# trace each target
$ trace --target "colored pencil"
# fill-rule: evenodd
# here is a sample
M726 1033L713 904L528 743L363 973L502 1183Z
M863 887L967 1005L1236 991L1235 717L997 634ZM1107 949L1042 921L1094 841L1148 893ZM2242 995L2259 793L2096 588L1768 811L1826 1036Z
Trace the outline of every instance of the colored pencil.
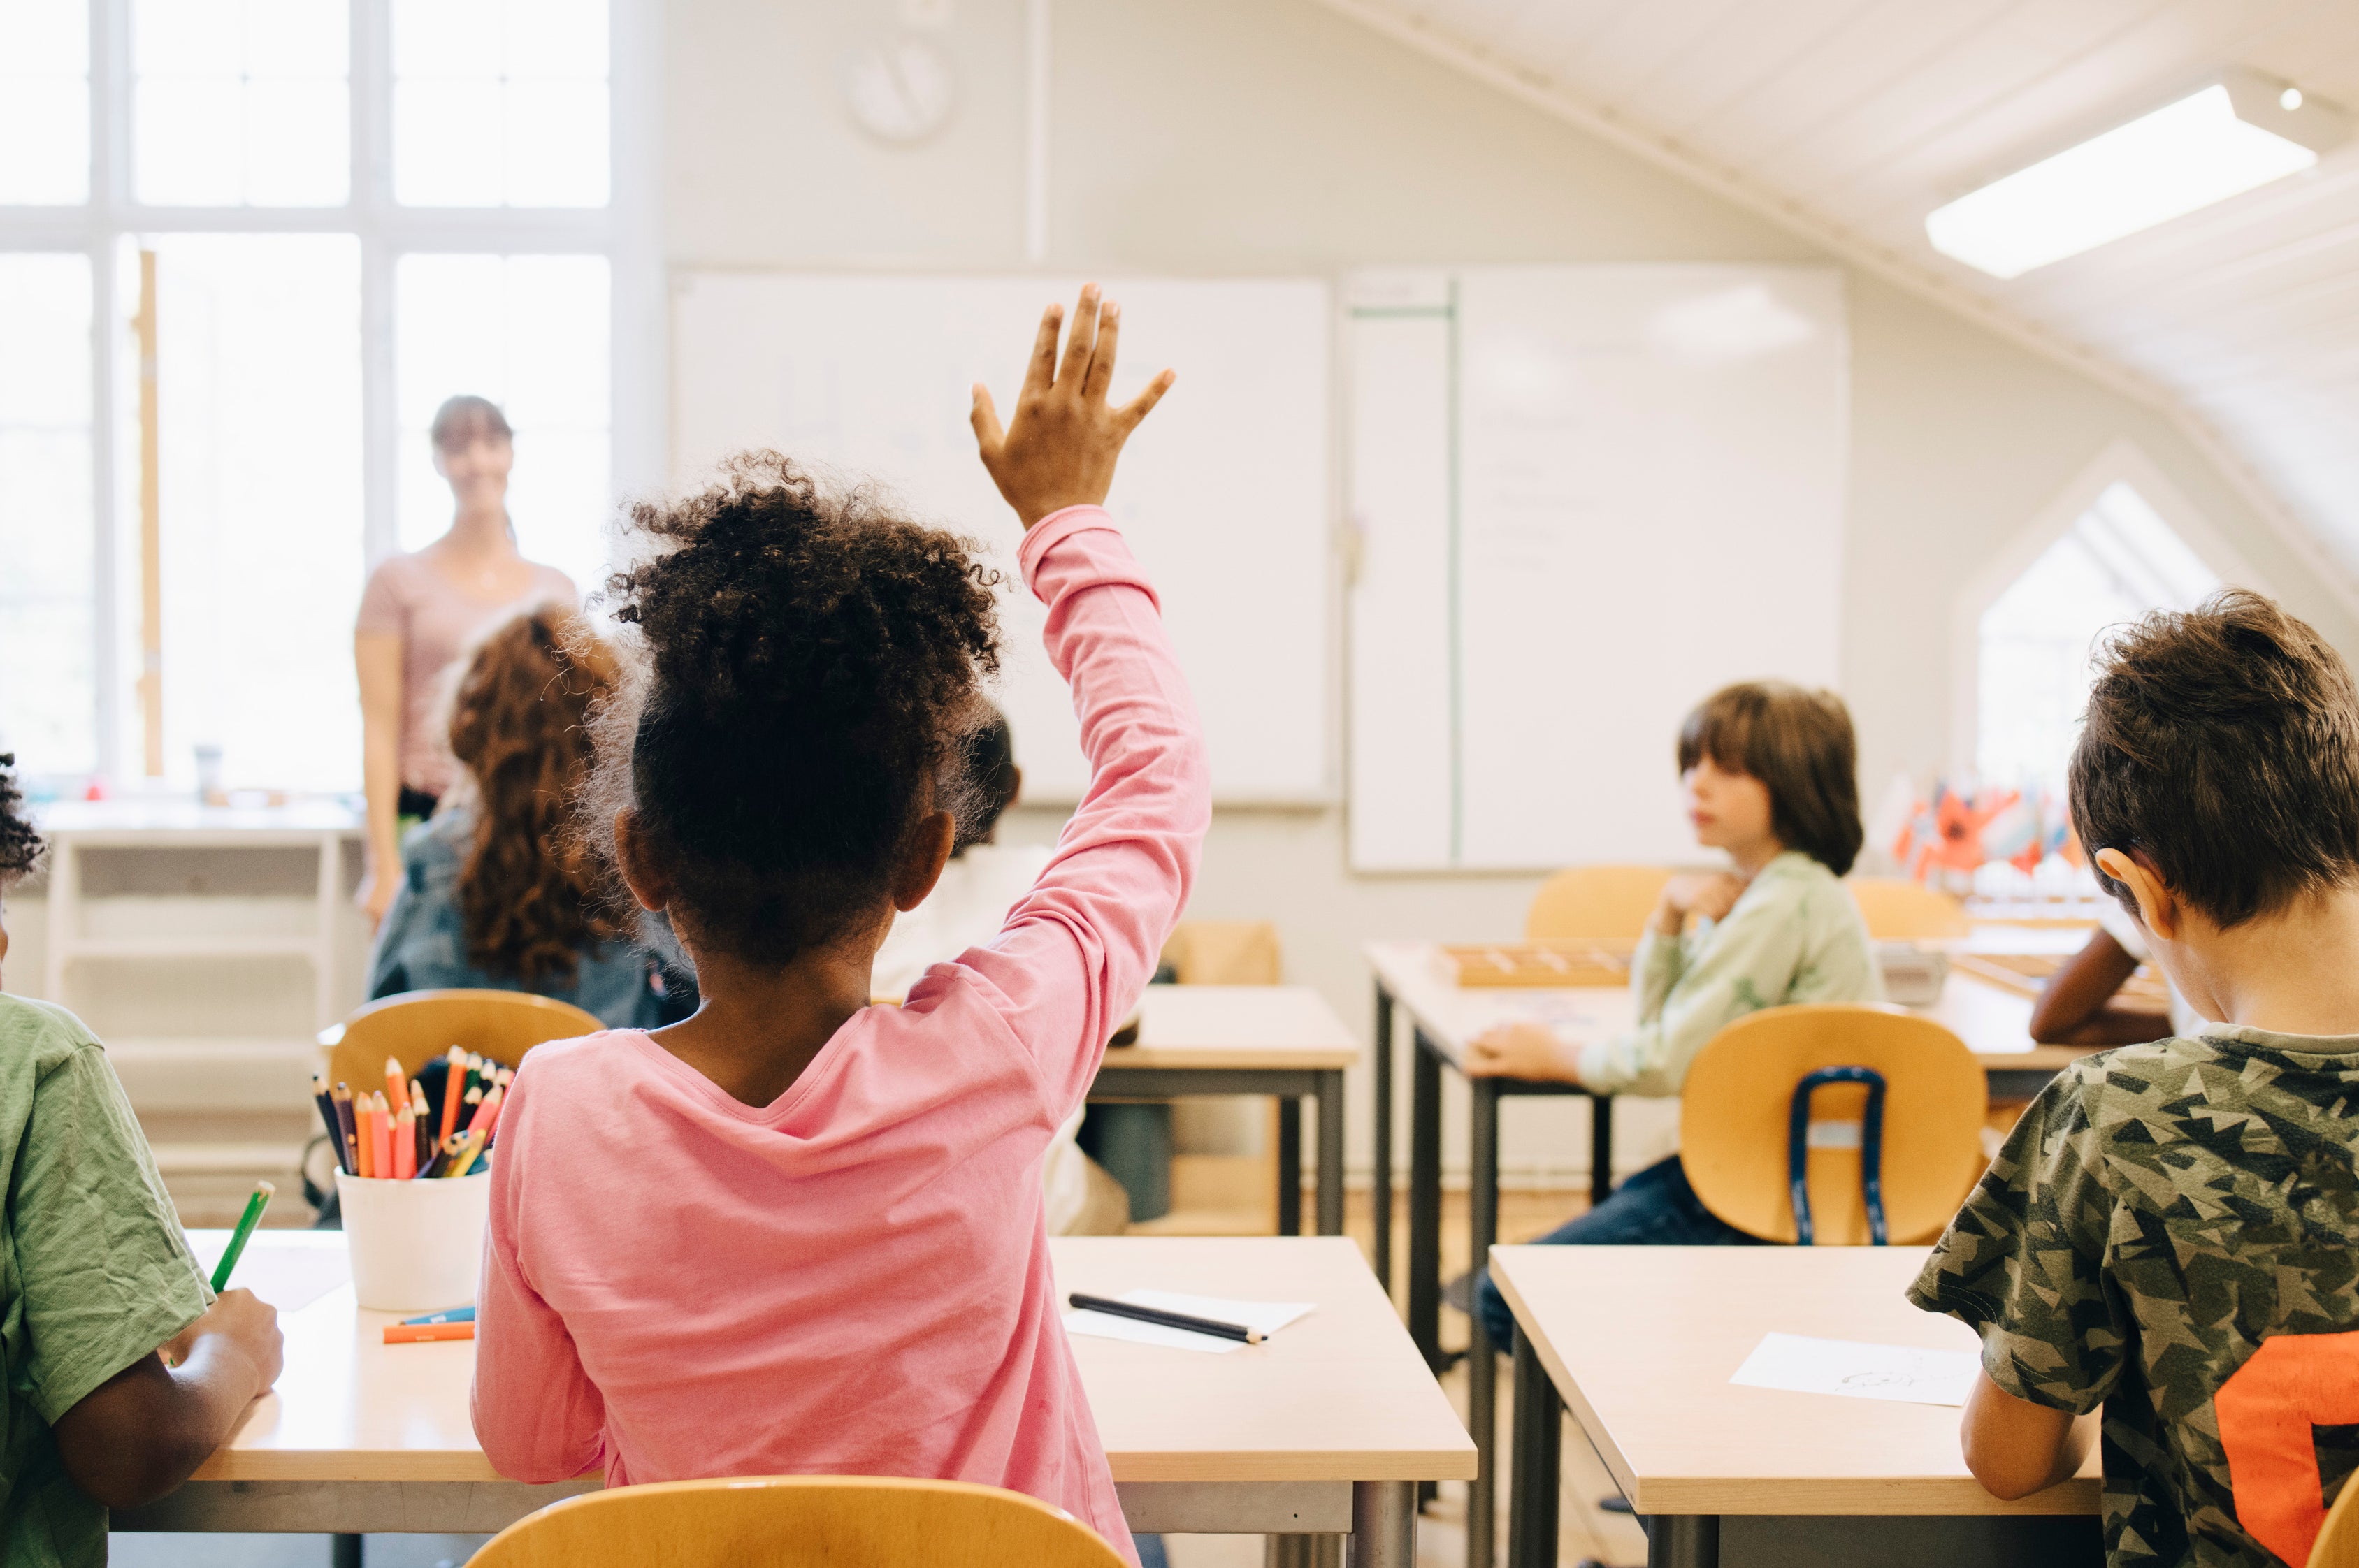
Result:
M447 1179L465 1176L483 1149L486 1141L485 1135L480 1131L470 1131L462 1136L462 1144L451 1161L443 1174Z
M1257 1345L1266 1337L1261 1332L1245 1325L1076 1292L1069 1294L1069 1303L1073 1309L1093 1311L1138 1321Z
M414 1113L406 1103L392 1118L392 1174L396 1180L408 1180L416 1175L415 1153L416 1148Z
M470 1305L401 1320L408 1325L416 1325L475 1321L476 1307Z
M313 1078L313 1097L340 1170L351 1173L349 1146L344 1139L331 1093L323 1077L315 1075Z
M266 1180L257 1183L211 1277L211 1286L217 1294L226 1287L240 1256L275 1191L275 1186Z
M372 1097L371 1111L374 1141L372 1157L378 1179L389 1179L394 1175L392 1152L392 1118L385 1098L379 1093Z
M500 1106L504 1098L504 1090L495 1085L489 1093L476 1106L468 1124L468 1131L483 1130L488 1137L492 1125L495 1122Z
M375 1161L375 1146L373 1108L369 1097L364 1094L353 1096L352 1103L352 1113L355 1121L354 1146L358 1175L364 1179L375 1179L377 1173Z
M455 1133L444 1140L427 1168L420 1173L423 1177L439 1178L446 1173L450 1161L455 1154L462 1141L462 1135Z
M383 1330L383 1343L389 1344L472 1340L475 1337L475 1324L470 1320L458 1322L386 1325Z
M433 1150L432 1136L432 1118L421 1080L413 1078L410 1085L410 1103L413 1118L413 1162L415 1170L421 1174L430 1161Z
M448 1070L444 1078L440 1131L435 1142L438 1149L456 1130L456 1119L462 1091L465 1070L465 1056L461 1048L454 1044L449 1048L446 1057Z
M485 1075L484 1058L478 1054L470 1053L466 1059L465 1096L477 1093L484 1087Z
M408 1079L397 1058L387 1056L385 1077L387 1090L388 1105L397 1108L406 1102L408 1098L406 1087Z
M360 1174L356 1119L352 1092L347 1085L338 1082L332 1091L332 1099L335 1108L351 1173Z

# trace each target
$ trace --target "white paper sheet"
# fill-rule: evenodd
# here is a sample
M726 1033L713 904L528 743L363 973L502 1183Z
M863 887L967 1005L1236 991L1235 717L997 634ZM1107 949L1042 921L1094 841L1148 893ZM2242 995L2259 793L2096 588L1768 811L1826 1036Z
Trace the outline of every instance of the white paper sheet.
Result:
M257 1231L241 1256L229 1282L232 1288L245 1288L283 1314L299 1311L351 1281L349 1255L341 1232L301 1232L272 1234L267 1239ZM192 1251L209 1277L229 1239L230 1231L201 1230L189 1233Z
M1818 1338L1772 1332L1766 1336L1729 1381L1738 1385L1904 1402L1962 1407L1980 1363L1976 1353Z
M1315 1303L1264 1302L1210 1297L1151 1289L1134 1289L1113 1298L1125 1303L1245 1325L1269 1336L1312 1311ZM1068 1311L1063 1319L1068 1333L1217 1354L1247 1348L1241 1341L1147 1323L1090 1310Z

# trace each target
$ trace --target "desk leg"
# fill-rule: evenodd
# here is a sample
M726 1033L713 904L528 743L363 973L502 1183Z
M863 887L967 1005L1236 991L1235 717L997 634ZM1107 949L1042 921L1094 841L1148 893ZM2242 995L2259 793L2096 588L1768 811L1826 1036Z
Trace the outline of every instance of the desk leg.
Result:
M1721 1523L1720 1516L1660 1515L1641 1519L1648 1535L1647 1568L1719 1568Z
M1277 1230L1282 1237L1301 1235L1301 1105L1299 1099L1288 1096L1277 1100Z
M1438 1054L1420 1030L1416 1030L1411 1055L1411 1111L1408 1195L1408 1325L1414 1345L1438 1376L1445 1365L1438 1339L1440 1297L1440 1066Z
M1344 1230L1344 1142L1343 1074L1338 1070L1320 1074L1318 1100L1317 1196L1317 1228L1321 1236L1341 1236Z
M1375 989L1375 1035L1371 1065L1374 1075L1375 1116L1371 1202L1374 1271L1388 1298L1393 1290L1392 1252L1393 1022L1393 999L1380 980Z
M1353 1487L1353 1528L1349 1568L1414 1568L1416 1558L1416 1484L1412 1482L1358 1482Z
M1491 1568L1495 1560L1495 1353L1479 1313L1473 1318L1468 1365L1470 1427L1477 1447L1477 1474L1470 1488L1467 1521L1467 1568ZM1469 1080L1472 1111L1470 1219L1472 1267L1483 1267L1496 1238L1497 1182L1498 1079L1476 1078Z
M364 1536L354 1533L341 1533L331 1536L331 1568L364 1568Z
M1557 1563L1562 1404L1555 1387L1519 1325L1514 1350L1514 1410L1512 1432L1508 1557L1509 1568L1554 1568Z
M1613 1125L1614 1099L1611 1095L1592 1096L1592 1159L1591 1206L1593 1209L1603 1204L1614 1189L1614 1131Z

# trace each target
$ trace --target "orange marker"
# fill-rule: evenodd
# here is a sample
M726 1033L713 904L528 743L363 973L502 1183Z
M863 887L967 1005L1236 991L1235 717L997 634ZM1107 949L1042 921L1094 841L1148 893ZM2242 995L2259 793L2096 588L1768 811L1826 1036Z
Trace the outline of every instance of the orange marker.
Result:
M397 1108L407 1101L407 1076L397 1058L388 1055L386 1064L385 1079L387 1090L387 1102L389 1107Z
M381 1093L372 1097L373 1162L379 1179L391 1179L394 1174L392 1142L392 1119L386 1098Z
M455 1044L447 1051L448 1072L446 1076L440 1130L436 1142L438 1148L441 1147L457 1129L458 1109L464 1087L466 1055Z
M383 1330L383 1342L387 1345L397 1344L474 1339L475 1324L472 1321L432 1324L387 1324Z
M391 1154L393 1177L397 1180L410 1180L416 1175L415 1152L415 1114L406 1102L402 1108L392 1118Z
M376 1175L375 1156L376 1145L372 1097L364 1093L354 1096L353 1103L355 1123L354 1152L358 1176L373 1180Z

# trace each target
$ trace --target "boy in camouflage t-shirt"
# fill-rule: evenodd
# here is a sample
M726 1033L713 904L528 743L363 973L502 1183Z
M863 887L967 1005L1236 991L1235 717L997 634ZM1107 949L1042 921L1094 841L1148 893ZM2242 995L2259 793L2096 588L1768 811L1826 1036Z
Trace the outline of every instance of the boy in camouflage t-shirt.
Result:
M2155 613L2106 648L2071 773L2075 823L2105 889L2140 919L2160 965L2201 1014L2228 1021L2199 1034L2093 1054L2059 1076L2027 1111L1908 1293L1915 1305L1957 1316L1982 1333L1984 1373L1969 1400L1962 1434L1969 1468L1999 1497L2023 1497L2075 1473L2101 1404L2105 1536L2111 1564L2301 1565L2359 1453L2359 702L2343 663L2310 628L2256 595L2231 590L2192 613Z

